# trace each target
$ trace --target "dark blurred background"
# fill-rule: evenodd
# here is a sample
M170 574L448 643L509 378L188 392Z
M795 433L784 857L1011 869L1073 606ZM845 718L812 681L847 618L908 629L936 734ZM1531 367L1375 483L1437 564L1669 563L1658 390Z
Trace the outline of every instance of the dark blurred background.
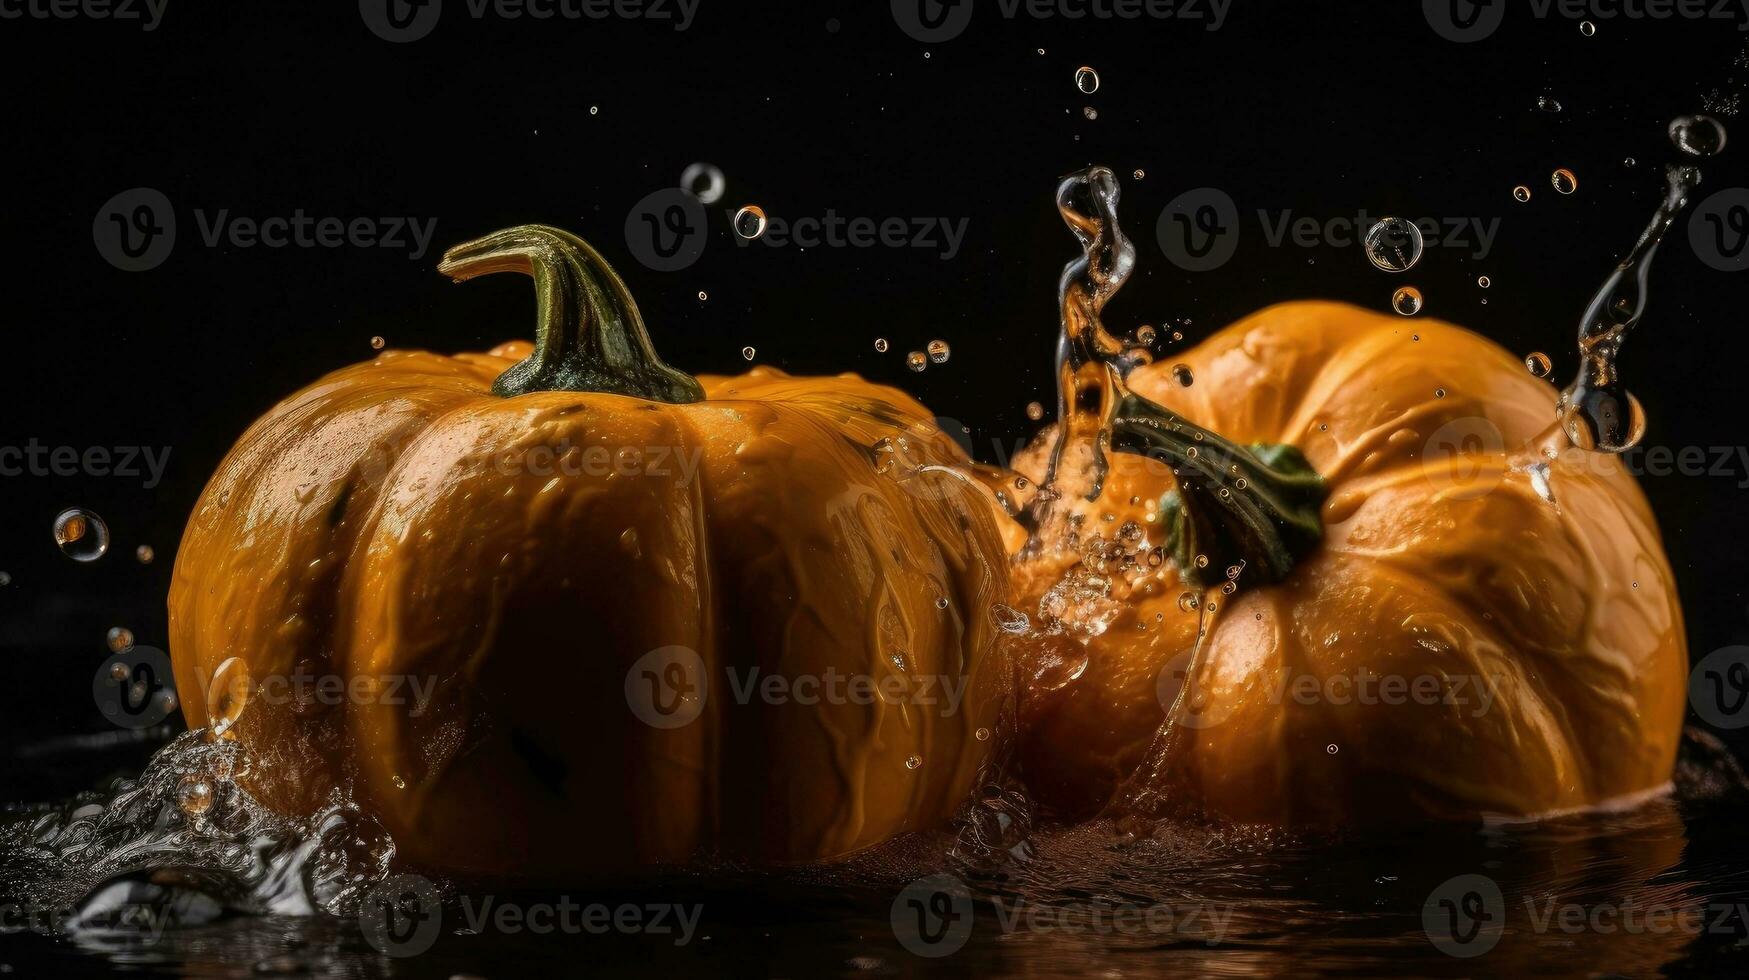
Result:
M443 247L526 221L563 225L594 241L627 279L666 358L695 373L745 370L742 349L796 374L853 371L903 388L971 429L981 457L994 461L1037 428L1024 406L1051 399L1056 275L1076 247L1053 209L1057 177L1093 162L1123 174L1123 224L1138 246L1138 272L1106 317L1113 328L1182 321L1187 344L1265 303L1323 296L1384 310L1396 285L1416 284L1431 315L1470 326L1518 353L1548 351L1562 381L1575 370L1574 327L1585 302L1642 228L1659 196L1671 117L1729 103L1748 78L1744 9L1725 19L1597 19L1590 35L1560 8L1512 3L1488 38L1457 44L1422 3L1178 3L1179 17L1131 20L1004 17L999 0L979 0L959 36L925 43L901 29L907 13L881 2L698 3L683 31L677 0L642 18L509 17L456 0L391 43L379 2L196 4L172 0L158 19L0 17L0 122L9 200L0 213L7 351L0 397L0 446L169 448L164 476L0 476L0 659L10 697L0 730L17 742L107 729L88 692L111 626L128 626L141 644L165 644L165 599L184 521L206 478L241 431L276 400L333 368L373 356L370 339L452 353L529 334L533 291L517 276L452 286L433 269ZM1646 446L1729 447L1729 469L1709 475L1645 475L1681 586L1694 658L1745 639L1749 461L1742 397L1745 277L1712 267L1690 243L1686 215L1656 263L1650 315L1622 358L1625 376L1650 413ZM1403 277L1374 270L1357 245L1271 246L1257 210L1325 221L1391 214L1499 225L1492 247L1436 245ZM775 218L942 218L966 228L957 255L936 247L737 247L725 211L752 202ZM698 260L682 271L653 271L627 246L627 215L698 162L725 176ZM295 216L436 222L430 244L324 247L207 245L201 222ZM1221 188L1241 214L1237 253L1219 269L1191 274L1168 262L1154 231L1161 209L1185 190ZM101 211L135 187L160 191L175 213L175 246L154 269L123 272L100 253ZM57 512L86 506L109 522L111 553L85 565L61 555L50 531ZM0 797L38 800L89 784L94 776L41 762L3 774ZM1747 183L1748 131L1706 170L1699 198ZM953 347L950 361L914 375L904 355L939 337ZM1578 175L1577 193L1556 194L1549 175L1562 166ZM1080 65L1098 70L1097 92L1076 89Z

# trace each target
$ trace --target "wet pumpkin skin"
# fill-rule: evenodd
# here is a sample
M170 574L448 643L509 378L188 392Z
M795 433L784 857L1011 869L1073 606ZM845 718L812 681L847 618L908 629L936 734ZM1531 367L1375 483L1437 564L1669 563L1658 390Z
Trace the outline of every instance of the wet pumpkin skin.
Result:
M967 459L908 395L850 376L796 379L766 368L738 378L686 378L622 339L541 362L526 342L454 357L396 351L335 372L275 407L241 438L200 498L179 552L170 599L171 641L179 690L205 693L215 668L229 656L247 662L256 692L233 731L258 758L245 786L281 809L311 812L335 783L353 777L415 865L453 872L540 878L702 856L777 862L829 858L946 821L971 791L989 751L1010 680L987 610L1006 593L1006 563L996 515L973 488L918 465L963 466ZM546 307L569 276L595 277L573 300L599 320L636 318L623 287L594 253L560 231L480 244L454 274L534 269ZM695 652L706 686L690 723L658 728L634 710L642 656L672 646ZM366 679L411 676L431 693L422 706L407 686L333 705L267 694L264 680L301 673ZM533 390L505 397L492 389L517 364L551 375L611 369L660 396L680 390L683 403L603 391ZM786 679L863 676L894 694L791 688L774 703L732 689L776 674ZM203 695L184 697L189 724L208 723ZM903 439L899 470L869 447ZM552 246L583 256L554 272ZM965 685L954 699L927 675Z
M1164 764L1156 738L1196 640L1200 612L1180 609L1187 588L1170 562L1132 587L1114 575L1117 618L1084 648L1067 636L1033 638L1021 659L1034 667L1087 660L1077 679L1027 697L1022 716L1026 778L1043 800L1072 814L1143 803L1239 821L1340 826L1412 819L1541 814L1656 790L1671 777L1684 707L1686 647L1674 583L1648 502L1616 457L1568 449L1548 462L1556 505L1544 501L1523 465L1545 457L1514 452L1550 429L1557 394L1513 356L1478 335L1438 321L1389 317L1334 303L1292 303L1254 313L1187 352L1129 374L1130 389L1237 443L1295 445L1328 483L1322 542L1280 582L1215 594L1204 661L1188 681L1189 717ZM1175 482L1163 461L1113 452L1104 494L1092 504L1071 494L1063 502L1089 535L1136 519L1158 546L1165 530L1145 517ZM1079 556L1051 551L1023 561L1016 571L1017 605L1026 610ZM1365 671L1443 686L1418 698L1399 687L1393 705L1341 685ZM1053 434L1047 432L1016 464L1022 474L1042 479ZM1454 675L1493 681L1498 693L1484 711L1477 690L1444 685ZM1181 362L1195 380L1185 388L1171 374Z

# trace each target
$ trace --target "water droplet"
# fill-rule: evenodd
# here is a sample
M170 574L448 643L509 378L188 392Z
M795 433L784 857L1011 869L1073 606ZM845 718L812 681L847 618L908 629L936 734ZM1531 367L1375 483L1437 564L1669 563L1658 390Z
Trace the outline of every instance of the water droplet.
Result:
M926 368L928 364L928 358L922 351L913 351L907 354L906 361L907 367L914 372L923 372Z
M1094 107L1090 106L1083 107L1083 114L1086 119L1091 120L1096 120L1098 117L1098 112Z
M1596 31L1596 25L1592 22L1588 20L1580 22L1579 29L1582 35L1588 37L1593 36Z
M112 664L108 673L110 678L115 681L120 682L128 680L131 674L130 669L127 664L118 661Z
M1532 195L1531 189L1525 185L1519 185L1514 188L1512 193L1514 198L1520 202L1527 202L1531 199Z
M1539 351L1528 354L1525 358L1525 365L1532 375L1539 378L1546 378L1552 373L1552 362L1548 355Z
M1040 403L1035 401L1030 403L1026 407L1026 414L1029 419L1035 421L1041 420L1044 415L1044 406Z
M1439 399L1443 399L1447 395L1447 391L1442 387L1434 389L1434 396Z
M215 795L214 785L205 777L196 773L183 777L176 792L176 801L179 808L190 818L200 818L211 808Z
M920 755L913 754L905 760L905 767L910 770L915 770L921 767L924 760Z
M1001 630L1008 633L1019 634L1027 632L1030 627L1030 620L1026 613L1004 604L997 604L992 607L993 617Z
M697 295L698 300L702 302L708 300L708 294L705 290L700 290Z
M1145 170L1138 168L1133 171L1132 177L1136 180L1141 180L1145 178Z
M1422 232L1415 223L1398 217L1386 217L1374 224L1365 235L1363 243L1366 254L1374 266L1384 271L1396 273L1406 271L1414 266L1422 255L1424 244Z
M1411 316L1417 314L1423 308L1423 295L1415 286L1404 286L1397 289L1392 296L1391 304L1394 311L1405 316Z
M1338 753L1339 748L1336 744L1332 743L1326 746L1327 754L1333 755Z
M599 112L599 106L593 105L589 107L589 115L597 115Z
M1635 158L1631 157L1626 157L1623 162L1624 167L1631 169L1637 167L1637 162Z
M1477 286L1485 290L1491 286L1491 280L1488 276L1484 275L1477 278Z
M948 343L942 340L937 339L929 342L926 346L929 359L936 364L941 364L948 361L951 353Z
M1558 113L1562 111L1562 107L1561 103L1550 95L1545 94L1539 96L1536 103L1539 110L1549 113Z
M1670 122L1668 132L1672 144L1685 154L1702 158L1716 155L1724 149L1727 138L1726 130L1718 120L1706 115L1691 115L1677 118Z
M386 346L386 342L385 338L379 335L370 338L370 346L376 350L382 350Z
M756 349L751 346L745 346L741 351L743 358L748 361L752 361L756 355Z
M1183 592L1178 599L1178 605L1181 610L1187 612L1195 611L1200 605L1200 601L1197 595L1191 592Z
M975 732L975 738L979 741L988 741L991 736L990 730L986 727L979 727Z
M1194 559L1194 563L1197 568L1206 568L1209 564L1209 558L1204 554L1197 554Z
M1562 427L1574 445L1582 449L1616 453L1624 452L1640 442L1646 429L1646 415L1637 398L1630 393L1624 392L1619 396L1613 391L1582 386L1573 397L1565 396L1562 411Z
M1575 192L1578 186L1578 179L1572 171L1566 168L1558 168L1551 175L1551 183L1558 192L1564 195L1569 195Z
M398 789L405 789L407 784L405 779L399 774L391 775L391 783Z
M945 610L949 607L950 603L946 597L938 597L935 601L935 607L939 610Z
M1182 387L1189 387L1193 385L1194 381L1194 376L1192 370L1187 364L1180 363L1174 365L1172 369L1172 375L1175 381Z
M239 657L231 657L220 663L214 671L207 690L207 705L208 725L211 730L209 739L235 739L233 729L244 713L253 694L253 686L248 664Z
M1152 345L1155 341L1157 337L1157 333L1154 327L1144 323L1135 330L1135 342L1140 345L1147 346Z
M746 240L758 239L766 229L768 222L766 214L761 207L754 205L746 205L739 209L733 220L733 228L737 235Z
M62 552L77 561L84 562L94 561L106 554L109 544L109 531L104 521L94 512L75 507L62 511L55 520L53 529L54 537Z
M136 549L135 556L138 562L142 564L151 564L155 558L155 550L149 545L141 544Z
M1074 78L1077 89L1084 94L1094 94L1100 86L1100 79L1098 74L1092 67L1082 66L1076 70Z
M134 646L135 640L133 633L126 627L112 627L107 632L106 640L108 647L112 652L119 653L123 652Z
M886 353L889 349L889 342L884 338L877 338L874 342L874 349L880 353Z

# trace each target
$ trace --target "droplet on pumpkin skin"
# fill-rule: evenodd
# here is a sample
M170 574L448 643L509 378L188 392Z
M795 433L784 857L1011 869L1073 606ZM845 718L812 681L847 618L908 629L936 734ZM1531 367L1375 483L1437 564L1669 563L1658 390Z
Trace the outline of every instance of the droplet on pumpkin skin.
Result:
M243 715L253 694L253 683L247 663L239 657L231 657L220 663L213 673L207 691L207 707L209 739L235 739L234 727Z
M1194 383L1194 375L1191 368L1186 364L1180 363L1173 366L1172 371L1172 375L1175 381L1182 387L1191 387Z
M979 741L987 741L991 736L990 730L986 727L979 727L975 732L975 738Z
M913 754L905 760L906 769L915 770L919 768L923 765L923 758L919 755Z

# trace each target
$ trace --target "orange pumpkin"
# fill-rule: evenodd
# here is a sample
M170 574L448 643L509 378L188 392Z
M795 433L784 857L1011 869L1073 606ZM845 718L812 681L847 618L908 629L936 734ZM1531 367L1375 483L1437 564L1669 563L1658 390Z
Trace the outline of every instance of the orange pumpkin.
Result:
M1039 618L1023 658L1033 675L1022 718L1027 779L1044 800L1076 813L1115 807L1197 812L1225 819L1337 826L1418 817L1543 814L1658 790L1670 779L1684 710L1685 638L1674 583L1648 503L1617 457L1568 447L1554 427L1556 392L1496 344L1445 322L1382 316L1337 303L1272 306L1229 327L1167 364L1141 366L1126 377L1132 396L1116 407L1110 468L1098 499L1068 491L1055 504L1065 543L1026 554L1016 573L1017 606ZM1055 433L1047 433L1016 464L1034 482L1045 478ZM1072 429L1062 469L1084 472L1097 447Z
M538 340L455 357L396 351L333 373L277 405L243 435L199 499L179 552L169 606L176 676L192 726L216 722L254 751L246 787L283 809L311 810L333 784L353 777L414 863L443 870L542 876L702 855L790 862L838 855L947 819L975 785L1010 685L987 610L1006 590L1006 560L994 513L955 473L968 461L911 397L853 376L802 379L764 368L738 378L691 378L658 359L623 282L587 244L558 229L526 226L451 249L440 268L458 279L505 270L532 274L539 296ZM338 677L347 694L304 682L299 677Z

